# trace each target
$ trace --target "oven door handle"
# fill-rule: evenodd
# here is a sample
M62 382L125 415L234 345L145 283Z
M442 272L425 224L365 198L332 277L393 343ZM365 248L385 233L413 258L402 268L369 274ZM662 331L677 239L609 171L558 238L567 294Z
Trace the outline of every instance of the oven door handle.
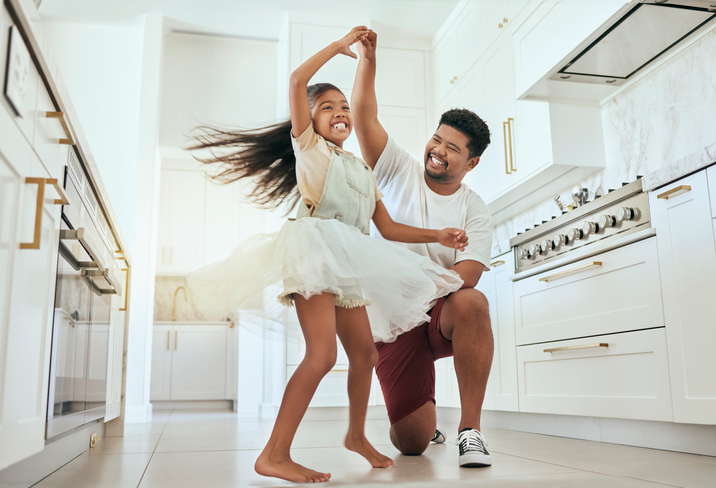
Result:
M95 250L99 248L93 242L85 228L81 227L75 230L64 229L60 230L60 241L65 240L77 240L86 250L95 264L95 267L102 269L106 268L100 254Z
M89 280L92 284L93 291L97 294L116 294L120 296L122 295L122 287L112 271L108 268L100 269L93 269L81 268L81 276L87 281ZM109 288L98 286L95 280L98 280L109 285Z

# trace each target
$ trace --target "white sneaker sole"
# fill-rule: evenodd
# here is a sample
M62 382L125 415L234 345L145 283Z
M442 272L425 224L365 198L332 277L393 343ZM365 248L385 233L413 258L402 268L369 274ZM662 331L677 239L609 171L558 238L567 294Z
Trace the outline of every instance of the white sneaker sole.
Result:
M491 466L491 456L478 453L467 453L459 457L459 465L462 467L480 467Z

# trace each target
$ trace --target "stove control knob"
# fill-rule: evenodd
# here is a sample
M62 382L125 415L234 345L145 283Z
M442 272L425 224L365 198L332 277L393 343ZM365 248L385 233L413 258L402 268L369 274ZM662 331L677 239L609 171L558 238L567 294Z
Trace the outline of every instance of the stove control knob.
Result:
M585 236L599 232L599 226L597 223L591 222L585 222L582 227L583 233Z
M621 207L618 211L617 217L620 222L624 221L628 221L634 219L635 216L635 212L633 208L625 207Z
M531 255L531 256L536 257L537 255L542 253L542 250L539 244L533 244L529 246L529 251Z
M533 257L529 250L525 248L524 248L519 251L519 257L521 260L525 260L529 259Z
M548 239L544 239L543 241L542 239L541 245L540 245L542 253L546 253L554 249L554 243L552 240Z
M553 238L553 243L555 247L563 246L564 245L569 244L570 240L569 239L566 235L560 234L556 234Z
M583 233L582 229L576 228L570 228L567 234L569 241L573 242L577 240L579 240L583 238Z
M599 219L599 227L602 228L608 228L613 227L615 226L617 221L615 217L611 215L602 215Z

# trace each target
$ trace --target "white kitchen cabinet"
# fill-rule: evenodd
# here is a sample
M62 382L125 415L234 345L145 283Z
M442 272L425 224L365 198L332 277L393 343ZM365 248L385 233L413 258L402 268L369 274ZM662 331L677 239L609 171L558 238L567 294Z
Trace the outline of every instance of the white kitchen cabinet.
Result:
M716 165L707 168L707 176L709 187L709 191L711 206L711 213L714 219L716 219Z
M107 401L105 417L105 423L120 416L121 410L122 371L124 359L124 341L126 312L120 309L126 309L125 302L128 291L123 285L123 295L120 297L114 297L111 308L107 382Z
M435 46L433 50L433 83L435 95L435 99L439 104L452 89L457 79L456 70L456 48L457 42L454 33L448 32L443 37Z
M426 110L418 108L410 108L387 106L382 105L378 107L378 116L381 124L389 135L403 148L421 162L424 158L425 145L428 139L426 120Z
M581 43L630 1L628 0L606 0L598 2L581 2L548 0L540 3L527 19L514 31L513 38L515 61L515 73L516 93L521 97L544 76L554 68ZM569 91L569 85L564 88Z
M15 122L13 114L3 105L0 109L0 170L3 174L3 186L0 233L3 244L0 254L2 303L2 314L0 318L0 447L0 469L42 450L44 446L50 352L54 303L54 289L59 237L60 207L54 203L56 196L53 187L45 183L49 176ZM2 9L4 22L6 12Z
M716 286L716 247L706 171L702 171L649 193L649 199L652 224L657 230L658 252L664 300L664 311L673 397L674 421L698 424L716 424L716 384L712 374L716 369L716 328L713 321L716 316L716 302L713 297Z
M520 412L526 412L663 421L672 421L671 395L668 372L670 356L668 361L664 327L634 332L598 336L517 347Z
M206 184L204 176L201 172L167 169L162 169L161 178L158 243L157 248L157 274L180 274L192 271L201 266L204 249L203 233Z
M647 239L570 264L558 269L544 272L514 282L514 295L516 343L522 345L665 326L664 321L656 239Z
M153 330L151 391L150 395L151 401L179 401L220 400L227 399L226 379L227 375L227 350L230 346L227 340L227 329L231 326L206 324L196 325L177 325L155 324Z
M529 0L489 0L489 1L479 1L480 21L479 25L482 31L482 37L483 49L488 47L497 37L509 28L523 9L530 3Z
M37 108L33 114L36 120L35 129L33 135L33 146L41 161L52 178L57 178L60 182L64 177L64 173L68 150L73 151L72 147L65 144L60 144L60 140L68 138L65 134L61 120L54 117L48 117L47 113L57 113L54 103L44 85L40 84L37 97Z
M385 48L378 46L376 53L378 65L375 82L375 88L377 100L384 105L395 107L418 108L426 109L425 62L425 53L421 51L403 49Z

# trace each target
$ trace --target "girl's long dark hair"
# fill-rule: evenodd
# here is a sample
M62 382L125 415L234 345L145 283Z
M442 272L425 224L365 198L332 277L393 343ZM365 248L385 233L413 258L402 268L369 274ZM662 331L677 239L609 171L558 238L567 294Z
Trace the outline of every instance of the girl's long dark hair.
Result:
M208 126L197 127L188 151L210 150L210 156L202 156L194 155L195 159L205 164L215 164L219 166L219 172L210 176L214 180L227 184L243 178L255 178L254 186L248 196L256 203L265 207L276 208L288 200L290 212L300 198L297 187L297 180L295 168L296 160L291 141L291 122L290 120L256 129L221 129ZM314 105L316 98L322 93L329 90L341 91L332 84L320 83L306 87L311 109Z

